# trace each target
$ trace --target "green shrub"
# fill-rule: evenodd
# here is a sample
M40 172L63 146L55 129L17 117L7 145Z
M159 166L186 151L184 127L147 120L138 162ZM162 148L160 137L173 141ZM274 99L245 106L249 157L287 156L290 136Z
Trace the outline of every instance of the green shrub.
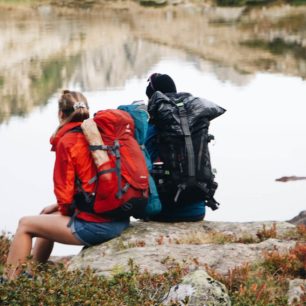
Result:
M263 260L261 263L252 265L247 264L230 270L226 276L218 274L216 271L207 267L209 274L214 278L225 284L229 291L231 299L233 305L238 306L252 305L261 306L272 305L283 306L288 305L287 297L288 287L288 279L301 278L306 278L306 248L305 244L297 243L295 247L286 254L279 253L277 250L263 254Z
M0 267L3 266L6 261L6 260L10 245L10 240L11 242L9 235L2 233L0 236Z
M130 268L128 272L118 274L110 279L95 274L93 270L77 271L70 272L66 270L63 264L36 266L33 270L34 279L30 279L25 276L21 276L15 281L9 282L0 287L0 305L145 305L156 305L160 304L163 298L172 286L180 282L181 278L186 274L187 270L177 264L173 263L169 266L168 272L161 274L149 274L149 272L140 272L138 267L130 260Z

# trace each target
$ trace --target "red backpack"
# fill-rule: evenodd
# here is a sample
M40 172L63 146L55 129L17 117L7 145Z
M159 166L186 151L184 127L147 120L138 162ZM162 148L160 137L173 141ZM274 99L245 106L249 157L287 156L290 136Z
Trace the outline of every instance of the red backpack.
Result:
M102 171L97 171L97 176L92 179L89 183L96 183L96 189L94 195L79 193L81 199L75 198L76 206L81 210L112 218L120 218L132 215L136 217L145 210L147 203L149 186L148 181L149 175L144 156L139 145L134 137L134 122L131 116L126 112L119 110L104 110L96 113L94 118L102 137L104 144L103 146L90 146L91 151L99 149L106 150L110 159L105 170L105 163ZM82 189L79 183L79 188Z

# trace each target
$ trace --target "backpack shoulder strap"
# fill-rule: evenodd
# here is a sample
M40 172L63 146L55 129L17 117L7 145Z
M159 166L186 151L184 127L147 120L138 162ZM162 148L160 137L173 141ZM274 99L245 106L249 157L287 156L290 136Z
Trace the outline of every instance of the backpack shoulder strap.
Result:
M82 128L80 126L76 126L78 127L75 127L68 131L70 133L83 133Z

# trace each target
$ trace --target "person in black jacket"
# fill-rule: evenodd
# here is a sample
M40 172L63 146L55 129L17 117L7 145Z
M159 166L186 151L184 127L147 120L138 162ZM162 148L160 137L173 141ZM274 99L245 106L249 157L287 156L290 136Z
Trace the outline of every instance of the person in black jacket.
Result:
M170 222L175 222L198 221L203 220L205 216L205 201L197 201L193 203L186 205L173 205L173 203L162 203L162 211L157 215L150 219L155 221ZM150 100L155 92L159 91L169 96L173 95L177 96L178 95L175 83L171 77L167 74L154 73L148 80L148 85L146 89L146 94L149 100L150 105ZM147 135L145 145L148 151L152 162L155 162L159 160L159 146L157 141L158 133L157 129L154 124L150 123L149 122L149 126Z

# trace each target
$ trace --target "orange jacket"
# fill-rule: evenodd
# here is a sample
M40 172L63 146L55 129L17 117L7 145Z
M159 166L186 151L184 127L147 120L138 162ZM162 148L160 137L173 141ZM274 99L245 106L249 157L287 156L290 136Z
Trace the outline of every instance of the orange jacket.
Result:
M66 124L57 131L56 135L52 136L50 141L52 145L52 149L51 150L56 152L56 158L54 168L54 173L53 177L54 181L54 191L61 214L68 215L75 195L78 191L75 182L75 178L78 177L82 183L83 189L87 192L94 192L95 184L88 185L88 181L96 175L97 171L91 155L87 141L82 133L76 132L68 132L72 129L80 126L82 122L72 122ZM106 222L111 220L100 217L96 215L84 212L79 212L77 217L86 221L93 222ZM103 166L98 168L102 171Z

